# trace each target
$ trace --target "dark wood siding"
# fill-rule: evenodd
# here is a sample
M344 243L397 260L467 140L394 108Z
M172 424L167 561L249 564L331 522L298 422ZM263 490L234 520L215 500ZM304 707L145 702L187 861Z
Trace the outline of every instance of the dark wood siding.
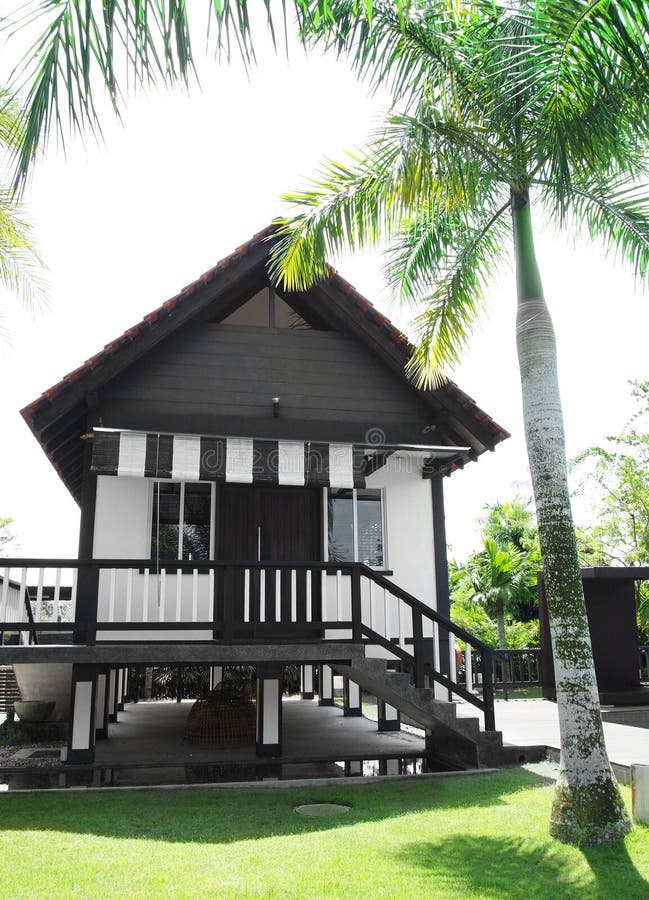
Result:
M431 412L393 372L351 336L340 333L305 329L277 329L208 324L186 328L111 382L102 390L98 411L105 426L199 431L222 434L230 425L232 433L246 433L288 435L290 423L304 432L305 438L322 436L311 431L316 424L339 425L340 437L353 430L355 439L361 439L365 428L384 428L389 439L422 441L422 428L432 420ZM272 397L280 397L280 419L273 420Z

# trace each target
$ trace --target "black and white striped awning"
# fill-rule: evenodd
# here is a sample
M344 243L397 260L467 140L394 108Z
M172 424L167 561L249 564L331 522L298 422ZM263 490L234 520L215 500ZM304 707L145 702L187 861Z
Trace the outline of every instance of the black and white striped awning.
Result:
M365 462L363 449L352 444L258 439L231 437L208 437L96 430L93 443L92 471L98 474L172 479L185 481L214 480L234 483L297 486L329 486L335 488L365 487Z

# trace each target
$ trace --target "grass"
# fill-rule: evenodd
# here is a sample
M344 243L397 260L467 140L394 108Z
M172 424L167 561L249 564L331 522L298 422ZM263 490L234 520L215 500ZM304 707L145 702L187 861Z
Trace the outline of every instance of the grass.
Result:
M649 828L639 827L621 844L581 850L552 842L546 835L552 788L550 779L527 770L510 770L491 774L353 786L340 783L321 788L246 790L129 791L117 793L5 795L0 798L0 894L3 898L229 898L410 897L445 898L640 898L649 896ZM294 805L311 802L341 802L352 806L351 813L336 819L304 819L293 812Z

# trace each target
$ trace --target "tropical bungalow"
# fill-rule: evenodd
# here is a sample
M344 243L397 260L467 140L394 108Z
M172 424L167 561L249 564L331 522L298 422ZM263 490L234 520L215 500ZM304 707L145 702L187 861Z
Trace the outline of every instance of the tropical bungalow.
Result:
M205 665L218 683L224 667L245 663L256 668L256 753L282 759L282 670L289 664L301 666L303 697L333 703L333 675L344 675L345 715L359 715L363 687L379 698L379 729L398 728L400 714L425 728L431 753L456 765L475 766L502 761L507 755L494 725L490 649L449 621L443 481L509 435L450 380L434 390L417 390L403 372L412 349L406 337L336 272L306 292L288 294L271 286L266 267L275 231L270 226L228 256L22 410L23 417L81 511L78 559L5 559L0 590L0 629L22 635L19 641L0 647L0 664L13 664L20 685L37 685L42 696L54 682L54 667L69 667L65 698L59 695L59 716L69 716L67 765L93 764L96 739L107 738L125 700L128 670L145 665ZM469 692L456 677L455 639L471 644L481 661L482 693ZM483 719L456 719L452 696L472 702ZM59 605L65 596L68 622L44 615L47 604Z

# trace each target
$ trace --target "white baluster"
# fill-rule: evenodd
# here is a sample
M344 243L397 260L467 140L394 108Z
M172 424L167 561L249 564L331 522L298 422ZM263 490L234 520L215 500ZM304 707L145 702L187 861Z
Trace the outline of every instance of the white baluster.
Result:
M455 650L455 636L449 632L449 667L450 677L453 682L457 681L457 670Z
M376 630L375 627L374 602L375 604L375 584L373 580L369 578L369 592L370 596L369 607L369 624L371 630Z
M8 616L8 602L10 578L10 569L6 567L4 570L3 579L2 598L0 606L0 621L9 621Z
M36 621L41 622L43 617L43 593L44 571L43 567L39 569L37 592L36 615Z
M322 612L321 616L323 622L328 620L328 577L326 571L322 569L321 576L321 598Z
M57 567L55 577L54 606L54 616L56 621L58 621L60 610L60 591L61 569Z
M472 659L471 645L466 642L465 649L465 665L466 687L467 691L472 692L473 690L473 682Z
M176 623L181 621L182 588L183 572L179 568L176 572L176 598L175 619Z
M296 570L291 570L291 621L296 623L297 619L297 595L296 574Z
M340 569L336 571L336 621L340 622L342 619L342 572Z
M391 638L390 627L389 614L388 593L386 588L383 588L383 595L384 617L384 637L389 641Z
M281 578L282 574L280 569L277 569L275 573L275 618L276 622L281 622L282 617L281 606Z
M198 569L193 569L192 574L192 622L198 622Z
M306 573L306 622L312 622L312 572L309 568Z
M244 622L250 622L250 570L245 568L244 573Z
M109 610L108 621L111 623L115 621L115 600L116 578L116 571L113 567L110 571L109 598Z
M126 606L125 621L130 623L132 619L132 604L133 582L133 569L129 568L127 571Z
M165 599L166 587L166 569L162 568L160 571L159 580L159 622L165 622Z
M143 588L143 599L142 622L148 622L149 589L149 585L150 571L147 567L144 571Z
M77 598L78 576L78 570L76 567L73 571L72 579L71 600L71 613L72 621L76 620L76 602Z
M21 573L20 591L19 600L19 605L16 612L16 621L25 621L26 613L23 600L26 596L27 586L27 568L22 568ZM27 602L31 603L28 597Z
M398 622L398 643L401 649L405 649L405 638L402 618L403 610L403 604L399 598L395 598L397 606Z
M266 574L264 569L260 569L260 606L259 617L260 623L264 623L266 619Z
M211 570L209 573L208 582L208 616L207 621L214 622L214 609L215 587L215 570Z

